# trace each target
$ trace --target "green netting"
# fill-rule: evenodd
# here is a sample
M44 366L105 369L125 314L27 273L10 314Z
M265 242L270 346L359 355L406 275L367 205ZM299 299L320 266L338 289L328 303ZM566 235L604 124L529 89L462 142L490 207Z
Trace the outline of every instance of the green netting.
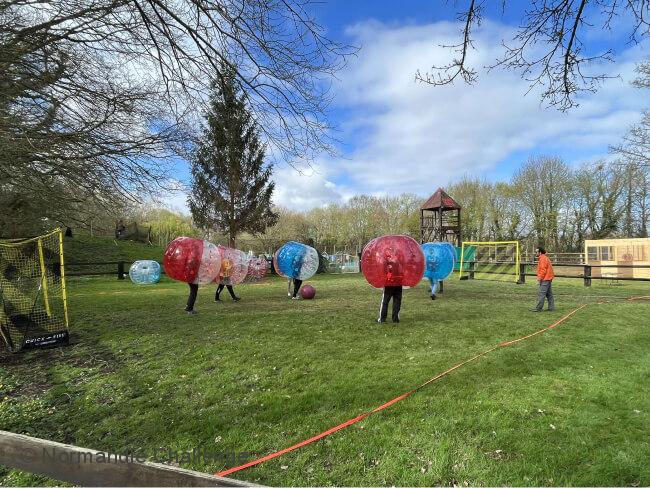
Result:
M498 281L507 281L516 282L519 278L519 264L518 247L516 243L512 242L496 243L492 242L488 243L480 243L474 242L464 246L462 278ZM461 249L458 249L457 255L460 262L460 257Z
M470 262L475 260L476 248L472 246L467 246L463 253L461 247L455 247L456 255L456 260L454 266L455 271L460 271L461 254L464 253L463 260L463 270L469 270L470 266Z

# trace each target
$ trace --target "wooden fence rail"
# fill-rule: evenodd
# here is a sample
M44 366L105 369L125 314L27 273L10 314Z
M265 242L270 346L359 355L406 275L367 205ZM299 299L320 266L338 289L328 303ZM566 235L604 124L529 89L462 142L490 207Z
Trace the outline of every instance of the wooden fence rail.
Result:
M625 265L621 264L603 265L590 265L574 263L553 263L553 268L580 268L581 272L577 274L568 274L556 273L555 277L583 279L585 286L591 286L592 280L597 279L606 280L613 279L621 281L650 281L650 278L645 278L622 276L619 275L613 278L610 276L593 276L592 269L610 269L614 268L623 269L650 269L650 265ZM85 272L66 269L66 276L116 275L119 280L124 280L128 272L127 265L130 265L130 261L109 261L107 262L76 262L66 263L66 268L83 267L92 267L96 268ZM535 267L537 263L531 262L521 262L519 270L520 279L518 283L525 283L526 276L532 277L536 276L535 273L527 272L527 268ZM468 279L473 279L475 273L480 273L475 269L476 261L468 261L464 263L467 267ZM482 271L485 273L502 274L506 274L505 272L493 271ZM112 267L112 269L98 271L97 267ZM514 266L515 263L504 262L492 263L493 264L510 264ZM275 274L274 268L271 264L270 274ZM165 273L161 265L161 274Z
M86 276L109 275L116 275L118 280L123 280L128 274L128 267L131 265L132 261L109 261L105 262L66 262L66 276ZM164 271L161 264L161 273L164 274ZM81 268L81 270L77 270L74 268Z
M553 263L554 268L570 267L573 268L582 268L582 273L577 275L571 275L559 273L555 273L555 277L583 279L584 286L590 287L593 279L609 280L614 279L618 281L644 281L649 282L650 278L629 277L617 275L615 277L601 274L601 276L593 276L592 269L611 269L615 268L620 269L650 269L650 265L622 265L618 264L608 265L590 265L580 264L558 263ZM536 273L526 273L526 267L534 267L537 263L520 263L520 276L519 283L525 283L525 277L528 276L536 277Z
M111 454L108 462L96 462L97 456L105 453L98 451L22 435L0 430L0 465L83 486L202 486L241 487L260 486L245 482L184 469L169 465L136 460L131 457Z
M579 268L580 272L576 274L564 274L560 272L555 272L555 277L562 278L582 279L585 287L590 287L593 279L620 281L631 281L650 282L650 278L623 276L619 273L605 274L601 273L601 276L594 276L592 272L595 269L650 269L650 265L624 265L620 264L602 265L590 265L570 263L553 263L553 268ZM462 271L467 274L465 279L474 279L476 273L495 274L508 274L512 275L515 273L498 270L476 270L476 264L504 264L515 266L515 262L481 263L474 261L468 261L464 263L467 267ZM536 267L537 263L531 262L523 262L519 264L519 284L524 284L527 276L532 277L536 277L536 273L527 272L527 268Z

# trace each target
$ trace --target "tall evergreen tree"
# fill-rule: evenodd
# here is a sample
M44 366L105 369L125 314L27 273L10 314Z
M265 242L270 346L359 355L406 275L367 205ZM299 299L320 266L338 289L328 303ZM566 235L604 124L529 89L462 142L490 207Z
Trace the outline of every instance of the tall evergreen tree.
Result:
M212 85L210 109L206 117L206 127L194 153L191 170L193 178L191 195L187 201L196 224L206 230L217 230L229 235L230 246L234 248L237 235L243 232L258 234L277 222L278 216L271 210L271 199L275 185L270 179L272 172L272 164L265 164L265 149L260 140L258 128L235 81L235 74L226 70L225 75L216 78Z

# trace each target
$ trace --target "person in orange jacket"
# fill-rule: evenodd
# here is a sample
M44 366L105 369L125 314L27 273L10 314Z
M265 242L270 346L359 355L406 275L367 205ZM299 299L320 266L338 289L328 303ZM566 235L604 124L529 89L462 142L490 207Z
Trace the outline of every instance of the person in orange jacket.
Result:
M537 274L537 278L539 285L538 301L536 307L531 311L540 312L543 310L545 299L548 299L548 310L551 311L555 310L554 298L552 292L552 282L554 275L552 264L550 260L546 255L544 247L539 246L536 254L538 259Z

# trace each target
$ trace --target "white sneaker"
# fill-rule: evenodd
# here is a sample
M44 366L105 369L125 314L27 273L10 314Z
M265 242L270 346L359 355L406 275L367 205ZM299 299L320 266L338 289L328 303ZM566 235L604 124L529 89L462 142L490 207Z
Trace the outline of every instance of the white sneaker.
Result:
M292 300L299 300L300 298L300 296L296 296L292 297Z

